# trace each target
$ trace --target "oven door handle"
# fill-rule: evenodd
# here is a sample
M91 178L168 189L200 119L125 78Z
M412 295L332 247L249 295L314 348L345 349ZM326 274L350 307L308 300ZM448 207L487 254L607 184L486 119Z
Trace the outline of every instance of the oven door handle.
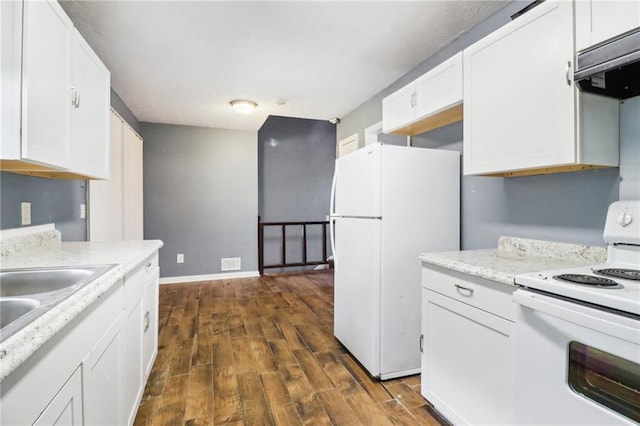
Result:
M513 298L515 302L522 306L544 314L548 315L612 336L628 341L637 345L640 344L640 320L587 306L576 302L571 302L521 289L514 292Z

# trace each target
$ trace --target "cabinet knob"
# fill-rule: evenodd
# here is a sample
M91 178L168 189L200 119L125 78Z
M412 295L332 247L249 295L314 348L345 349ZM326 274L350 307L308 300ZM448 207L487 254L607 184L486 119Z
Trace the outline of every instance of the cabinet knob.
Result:
M152 262L148 262L145 266L145 271L148 272L152 265Z

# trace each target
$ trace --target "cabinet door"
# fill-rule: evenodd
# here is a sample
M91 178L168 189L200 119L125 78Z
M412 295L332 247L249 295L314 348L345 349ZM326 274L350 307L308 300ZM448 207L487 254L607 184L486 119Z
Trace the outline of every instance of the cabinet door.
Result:
M124 350L121 314L102 337L83 361L83 371L84 403L85 423L89 425L115 425L124 423L122 393L114 390L122 389L123 377L123 360Z
M422 393L438 410L454 424L478 424L513 425L514 323L427 289L423 289L423 321L424 333L423 348Z
M159 300L159 271L157 268L150 279L145 292L144 301L143 354L143 369L145 380L149 377L157 352L158 346L158 322Z
M76 95L71 112L71 144L72 163L71 167L75 172L92 177L105 179L109 178L110 164L110 74L108 70L75 28L74 30L72 82Z
M477 174L537 168L553 165L571 164L575 162L575 115L574 111L575 89L572 79L574 50L573 45L573 2L548 0L464 50L464 174Z
M65 168L70 166L71 155L70 144L69 117L71 106L71 83L70 79L71 53L73 24L56 1L26 1L22 4L24 8L23 25L22 89L22 139L21 154L22 158L49 165Z
M462 51L442 63L418 79L416 81L417 98L416 105L416 119L420 119L434 114L461 103L463 99L462 70Z
M69 379L32 425L40 425L45 426L54 425L79 426L84 424L82 415L83 411L82 402L82 372L81 367L78 367Z
M123 136L123 216L123 234L125 240L139 240L143 239L143 141L134 131L127 126Z
M126 125L118 115L112 112L110 122L111 126L110 137L110 178L106 180L89 180L89 241L119 241L123 239L123 206L122 153L122 137L123 129Z
M125 424L132 424L135 418L138 406L143 389L142 352L143 354L143 333L144 309L143 298L140 298L130 311L126 315L124 322L124 336L125 340L124 345L124 390L123 394L124 402Z
M614 1L594 0L584 0L576 2L575 6L576 10L576 50L581 51L633 29L640 27L640 1L636 0L618 0Z
M390 133L395 130L411 123L415 118L415 110L416 96L415 85L413 82L383 99L382 105L383 113L383 133Z

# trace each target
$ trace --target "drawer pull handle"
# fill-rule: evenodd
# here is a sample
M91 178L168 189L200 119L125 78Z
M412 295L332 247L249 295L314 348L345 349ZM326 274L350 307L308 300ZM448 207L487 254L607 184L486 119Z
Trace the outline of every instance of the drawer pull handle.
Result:
M150 323L150 315L149 311L147 311L145 312L144 321L144 332L145 332L149 329Z
M473 293L474 289L462 286L458 284L454 284L454 285L458 290L459 293L466 292L468 292L468 294L462 294L466 296L471 296Z
M422 333L420 336L419 347L420 345L420 352L423 353L424 351L424 345L423 347L424 340L424 336Z
M152 265L152 262L148 262L145 266L145 271L148 272Z

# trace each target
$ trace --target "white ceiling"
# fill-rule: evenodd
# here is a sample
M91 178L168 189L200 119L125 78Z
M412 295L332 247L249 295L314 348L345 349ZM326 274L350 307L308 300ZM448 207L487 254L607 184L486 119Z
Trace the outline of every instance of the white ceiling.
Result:
M242 1L64 1L64 7L80 31L111 71L112 87L140 121L257 131L269 114L323 120L345 115L456 38L505 5L507 1L360 1L356 2ZM242 117L230 108L229 100L245 97L258 103L256 112ZM286 99L286 105L276 105L276 98Z

